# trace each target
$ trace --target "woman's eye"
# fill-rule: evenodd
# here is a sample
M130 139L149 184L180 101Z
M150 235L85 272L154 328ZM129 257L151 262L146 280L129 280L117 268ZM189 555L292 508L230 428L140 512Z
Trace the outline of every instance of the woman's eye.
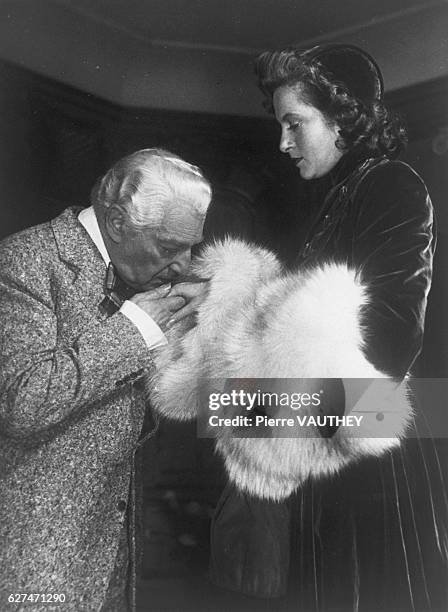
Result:
M301 125L301 123L300 122L297 122L289 124L288 129L289 130L294 131L298 129Z

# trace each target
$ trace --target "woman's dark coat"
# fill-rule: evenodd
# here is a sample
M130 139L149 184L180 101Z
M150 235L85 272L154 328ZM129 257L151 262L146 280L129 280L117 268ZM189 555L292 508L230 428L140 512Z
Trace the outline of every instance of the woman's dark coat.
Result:
M447 447L441 441L435 442L425 429L425 439L408 439L397 449L380 458L366 458L332 478L310 481L285 503L253 499L228 486L218 505L212 530L211 578L216 584L257 597L276 597L288 594L284 608L304 611L355 610L367 611L432 610L447 609L447 522L448 508L440 453ZM368 336L367 357L376 368L400 380L410 371L421 349L427 296L430 286L434 246L432 205L423 181L407 164L382 158L368 159L345 155L329 176L315 182L314 189L325 189L326 193L294 266L311 266L328 261L346 262L357 270L370 287L371 306L366 318ZM416 406L416 419L420 420L427 406Z

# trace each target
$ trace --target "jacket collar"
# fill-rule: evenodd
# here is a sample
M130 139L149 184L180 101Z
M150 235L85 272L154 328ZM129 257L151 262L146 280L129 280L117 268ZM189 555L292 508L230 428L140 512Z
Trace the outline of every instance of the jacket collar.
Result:
M334 168L323 177L306 182L305 180L304 188L307 200L310 202L312 210L320 211L330 192L333 192L347 180L350 176L364 161L368 159L368 154L357 151L350 151L342 156ZM321 214L318 212L311 216L314 219Z
M92 303L96 306L104 295L104 286L106 269L104 261L100 253L85 229L78 220L78 215L82 208L73 206L68 208L50 222L60 258L69 267L73 274L73 286L83 300L91 307Z
M334 187L344 182L352 173L356 169L366 161L370 156L365 152L361 152L355 150L344 154L334 168L330 172L328 177L329 181L329 188Z
M93 205L79 212L78 220L84 228L99 251L107 267L111 261L101 232Z

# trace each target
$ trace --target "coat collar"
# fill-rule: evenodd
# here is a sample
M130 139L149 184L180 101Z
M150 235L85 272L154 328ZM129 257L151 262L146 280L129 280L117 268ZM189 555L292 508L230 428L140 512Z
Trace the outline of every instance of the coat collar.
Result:
M331 189L344 183L354 171L362 165L370 157L366 151L359 151L355 149L344 154L332 170L324 177L315 181L317 185L321 188L322 192L326 194Z
M71 270L73 274L73 286L83 301L90 307L97 306L104 296L104 287L106 268L100 253L85 229L78 221L78 215L82 208L73 206L68 208L50 222L60 258Z

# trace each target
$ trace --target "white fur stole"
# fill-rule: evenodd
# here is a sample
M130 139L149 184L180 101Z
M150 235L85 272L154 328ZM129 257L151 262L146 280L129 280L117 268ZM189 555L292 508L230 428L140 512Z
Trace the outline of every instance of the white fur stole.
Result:
M204 381L220 378L383 379L380 387L373 385L357 403L353 413L363 414L362 423L355 437L349 427L340 426L332 438L323 438L316 429L310 428L305 437L277 438L233 437L231 429L219 429L215 447L223 457L230 478L239 488L259 497L277 499L287 497L307 479L332 475L351 462L370 455L378 456L397 445L412 415L405 384L398 386L370 364L363 351L366 340L362 322L362 313L369 303L368 288L362 284L355 271L342 264L328 263L312 270L285 274L275 256L266 250L233 238L207 247L193 263L192 273L203 278L210 278L209 291L197 314L197 323L193 328L191 321L182 321L168 331L168 345L155 353L157 371L146 387L155 410L178 421L196 417ZM378 415L387 415L382 421Z

